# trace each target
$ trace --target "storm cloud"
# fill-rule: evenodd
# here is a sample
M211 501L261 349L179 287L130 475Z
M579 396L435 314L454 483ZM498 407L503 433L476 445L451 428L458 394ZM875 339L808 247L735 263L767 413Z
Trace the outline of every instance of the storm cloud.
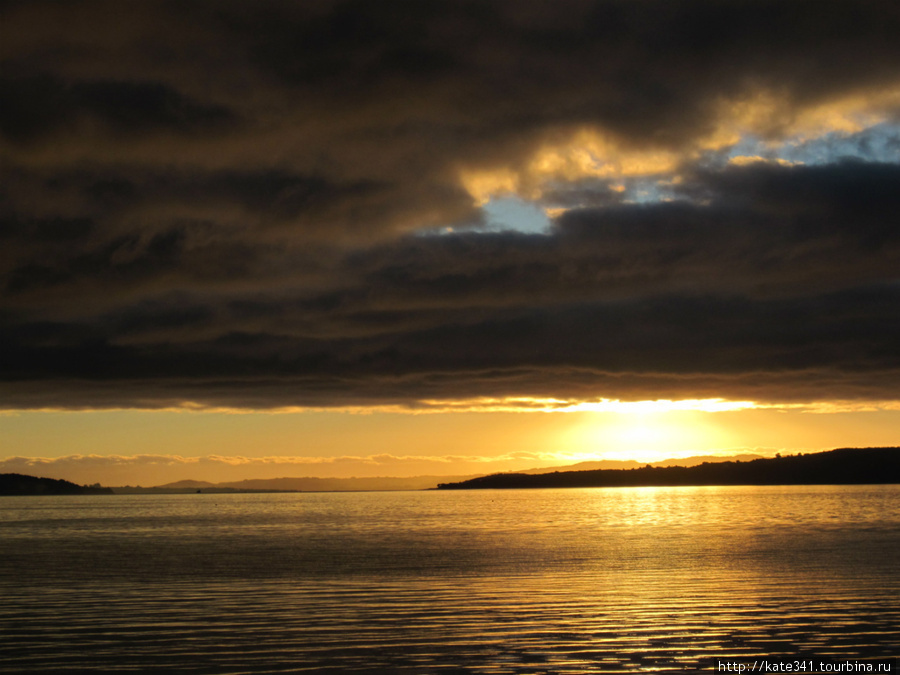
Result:
M900 10L894 2L628 2L192 2L177 6L162 2L7 2L0 5L0 153L0 406L7 408L169 407L188 404L248 408L402 405L414 409L425 401L514 396L568 399L727 398L764 401L894 400L900 380L900 149L869 156L861 140L851 156L804 164L778 159L779 142L834 144L871 124L895 125L900 116ZM488 227L484 201L513 193L548 210L550 225L543 234ZM736 157L748 137L772 156Z

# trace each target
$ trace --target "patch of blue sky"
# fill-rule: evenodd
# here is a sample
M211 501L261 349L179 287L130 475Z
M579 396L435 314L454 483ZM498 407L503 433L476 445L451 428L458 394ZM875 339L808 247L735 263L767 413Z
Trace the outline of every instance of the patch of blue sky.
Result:
M530 234L548 234L552 225L550 219L541 207L518 197L505 196L501 198L493 198L481 208L485 216L484 225L478 228L481 231L497 232L502 231L515 231Z
M505 195L501 197L495 197L480 208L480 213L473 219L443 226L438 228L430 227L416 232L416 236L445 236L464 233L491 233L511 231L533 235L546 235L550 233L552 225L551 220L541 206L516 196Z
M648 204L668 201L676 197L672 187L671 179L665 178L653 177L632 179L624 182L625 190L622 196L622 202L628 204Z
M854 133L838 132L831 132L812 139L800 138L788 139L778 144L748 135L728 151L726 158L730 160L736 157L759 157L772 161L782 161L812 165L830 164L847 159L854 159L872 162L897 162L900 158L900 122L891 121L878 124Z

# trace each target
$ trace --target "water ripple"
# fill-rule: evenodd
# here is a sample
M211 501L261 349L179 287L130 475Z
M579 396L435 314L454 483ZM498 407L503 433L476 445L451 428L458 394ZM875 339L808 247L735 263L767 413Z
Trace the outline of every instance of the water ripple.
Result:
M800 658L896 659L900 635L900 584L895 565L900 556L900 491L894 486L879 487L697 490L670 487L637 495L615 490L484 493L218 496L225 507L195 498L115 498L14 500L0 505L2 590L0 672L355 673L597 673L698 671L713 659ZM845 526L834 523L838 511L845 513Z

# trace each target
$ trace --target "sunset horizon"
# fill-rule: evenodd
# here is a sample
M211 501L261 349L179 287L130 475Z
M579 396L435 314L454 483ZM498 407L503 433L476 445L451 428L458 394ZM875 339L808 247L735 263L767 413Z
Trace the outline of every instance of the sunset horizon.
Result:
M827 451L839 447L886 447L896 445L894 430L900 411L878 409L860 410L829 406L756 407L747 403L712 399L705 401L594 402L595 409L571 406L566 410L473 412L462 408L424 412L292 411L273 413L221 411L43 411L5 416L6 437L19 452L0 459L0 473L26 473L87 484L152 486L183 480L218 482L287 477L349 478L362 477L460 476L561 466L590 461L613 460L646 463L697 456L776 455Z

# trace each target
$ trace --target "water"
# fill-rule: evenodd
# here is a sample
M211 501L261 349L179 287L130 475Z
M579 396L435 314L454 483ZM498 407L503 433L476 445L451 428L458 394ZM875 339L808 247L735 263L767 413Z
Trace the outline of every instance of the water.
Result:
M796 658L884 659L897 657L900 643L900 486L798 486L223 495L165 495L7 498L0 500L0 673L73 671L223 673L294 672L501 673L712 672L711 659Z

